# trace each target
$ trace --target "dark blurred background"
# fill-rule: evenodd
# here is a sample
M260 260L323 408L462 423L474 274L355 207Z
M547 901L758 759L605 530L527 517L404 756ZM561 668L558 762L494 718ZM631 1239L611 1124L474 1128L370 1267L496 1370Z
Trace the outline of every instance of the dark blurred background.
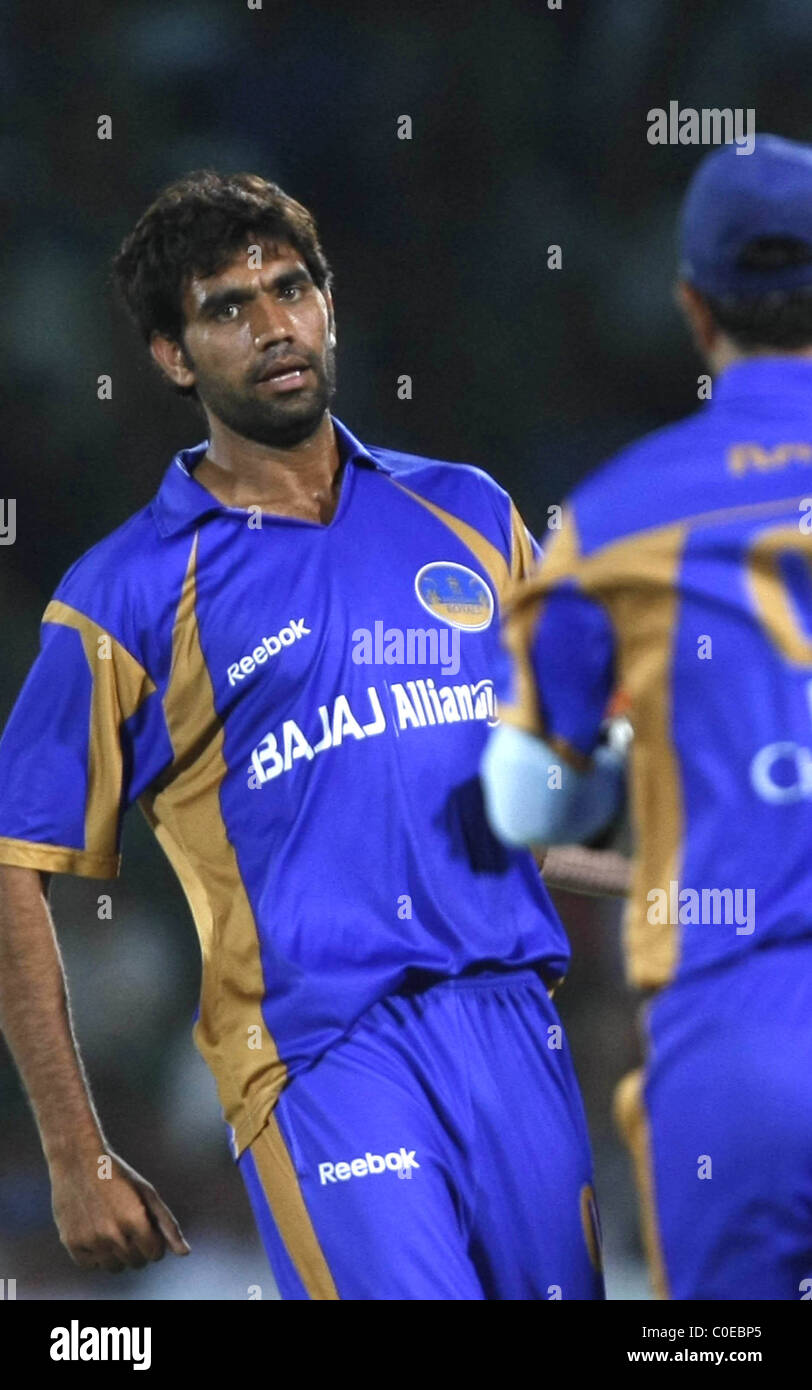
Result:
M37 648L39 617L61 574L82 551L151 498L174 451L204 438L202 416L163 387L108 287L109 257L161 185L193 167L260 171L314 210L334 273L339 336L338 414L364 441L484 466L510 490L534 532L577 479L625 442L696 407L698 364L672 303L676 210L701 149L647 143L647 111L675 100L682 106L755 108L757 129L812 140L812 11L798 0L707 0L690 7L677 0L564 1L560 13L541 0L436 5L291 3L269 0L254 11L242 0L76 0L62 7L9 3L0 17L0 66L6 118L0 141L5 267L0 343L5 390L0 494L17 502L17 543L0 549L0 723L4 721ZM109 1139L123 1156L151 1179L180 1220L194 1253L133 1275L93 1277L74 1270L52 1227L47 1176L33 1125L6 1051L0 1055L0 1277L17 1278L18 1298L246 1298L253 1284L272 1298L272 1283L219 1115L213 1083L189 1039L199 979L199 950L183 897L137 810L125 830L123 876L113 884L60 879L52 890L83 1053ZM627 1161L613 1132L608 1104L614 1083L637 1059L635 1000L622 984L616 904L559 897L575 950L572 974L559 996L584 1088L595 1148L611 1298L648 1298ZM112 376L112 401L96 398L100 374ZM547 269L547 246L562 246L562 269ZM112 896L112 920L98 920L98 895ZM412 377L412 400L398 399L397 378ZM112 117L112 140L96 138L101 115ZM402 115L412 117L412 140L396 138Z

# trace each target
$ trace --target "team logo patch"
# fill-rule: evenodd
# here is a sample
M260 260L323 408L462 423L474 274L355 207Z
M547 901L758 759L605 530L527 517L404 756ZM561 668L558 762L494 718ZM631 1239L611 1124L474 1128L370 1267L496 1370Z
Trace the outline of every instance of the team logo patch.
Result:
M427 612L454 627L471 631L484 629L491 623L494 609L493 597L490 589L483 579L470 568L451 562L432 562L422 567L415 577L415 590L419 601Z

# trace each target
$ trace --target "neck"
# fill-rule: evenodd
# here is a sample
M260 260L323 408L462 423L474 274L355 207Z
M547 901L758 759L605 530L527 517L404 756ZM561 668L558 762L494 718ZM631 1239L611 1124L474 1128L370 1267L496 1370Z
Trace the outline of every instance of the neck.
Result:
M743 362L769 358L793 358L803 361L812 360L812 347L792 350L782 349L760 349L749 352L736 348L728 339L706 355L713 375L718 375L729 366Z
M313 435L291 448L276 448L238 435L216 417L208 416L210 442L206 455L196 467L193 477L226 505L244 509L255 506L268 513L293 516L326 524L331 518L337 505L341 470L337 443L330 413L326 413Z

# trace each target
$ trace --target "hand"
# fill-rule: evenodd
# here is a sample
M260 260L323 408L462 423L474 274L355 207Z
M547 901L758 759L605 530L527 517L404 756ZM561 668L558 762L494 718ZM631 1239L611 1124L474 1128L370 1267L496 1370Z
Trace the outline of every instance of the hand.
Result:
M147 1262L161 1260L167 1248L176 1255L187 1255L190 1250L174 1217L150 1183L115 1154L102 1150L97 1157L108 1156L112 1166L111 1177L99 1177L96 1157L51 1164L52 1208L61 1241L76 1264L85 1269L99 1268L116 1273L128 1268L142 1268Z

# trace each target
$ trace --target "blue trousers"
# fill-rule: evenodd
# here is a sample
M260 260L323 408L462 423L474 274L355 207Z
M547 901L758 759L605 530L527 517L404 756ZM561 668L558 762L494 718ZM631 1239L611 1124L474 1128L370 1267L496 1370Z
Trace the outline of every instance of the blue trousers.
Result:
M511 1300L598 1299L604 1296L590 1150L580 1095L566 1039L545 985L533 968L507 971L488 970L434 983L419 991L391 996L368 1010L349 1036L286 1086L267 1125L237 1160L282 1299L419 1300Z
M643 1072L620 1085L618 1115L635 1157L642 1198L644 1233L658 1293L679 1300L799 1300L812 1298L812 940L804 939L750 949L738 960L666 988L648 1008L649 1057Z

